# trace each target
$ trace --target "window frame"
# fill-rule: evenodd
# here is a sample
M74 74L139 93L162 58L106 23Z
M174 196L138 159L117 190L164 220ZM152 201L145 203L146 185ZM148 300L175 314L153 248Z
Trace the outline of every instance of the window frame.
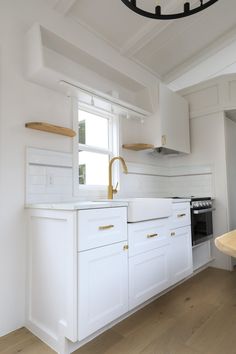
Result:
M78 134L75 135L73 146L73 172L74 188L73 192L74 196L80 196L85 197L90 191L92 195L96 192L104 194L107 190L107 185L85 185L79 184L78 168L79 166L79 150L108 155L109 160L115 156L117 156L119 152L119 116L102 110L93 106L88 105L80 102L77 97L73 97L72 102L73 128L77 133L79 128L79 110L82 110L91 114L94 114L100 117L108 120L108 149L106 149L90 146L92 145L80 144L78 141ZM120 182L120 172L119 165L115 164L113 168L113 180L119 182Z

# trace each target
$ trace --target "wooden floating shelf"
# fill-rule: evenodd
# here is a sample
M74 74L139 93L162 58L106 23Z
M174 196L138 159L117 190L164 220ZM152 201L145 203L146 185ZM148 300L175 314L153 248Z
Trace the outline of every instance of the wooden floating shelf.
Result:
M47 132L61 135L65 136L72 137L76 136L76 132L73 130L72 129L54 125L48 123L40 122L28 122L30 123L26 123L25 126L27 128L43 131Z
M154 149L154 145L152 144L134 143L136 144L124 144L121 146L125 149L136 151L140 151L150 149Z

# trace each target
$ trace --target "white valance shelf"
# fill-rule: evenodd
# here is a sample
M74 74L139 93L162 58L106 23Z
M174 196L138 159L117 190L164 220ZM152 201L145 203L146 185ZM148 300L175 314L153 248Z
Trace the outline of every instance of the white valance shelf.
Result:
M153 88L142 82L137 79L133 78L102 61L92 56L80 48L60 37L39 24L35 24L26 35L27 78L35 82L58 91L63 92L68 95L75 95L79 98L82 90L93 95L110 102L114 105L113 109L120 109L119 113L125 114L127 111L130 117L149 117L153 112Z

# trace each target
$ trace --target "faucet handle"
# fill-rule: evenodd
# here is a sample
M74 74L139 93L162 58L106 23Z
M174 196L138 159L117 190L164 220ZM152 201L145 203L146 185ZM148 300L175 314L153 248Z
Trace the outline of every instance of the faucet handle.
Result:
M118 183L119 185L118 181L114 189L113 190L113 194L115 194L119 191L117 189L118 187Z

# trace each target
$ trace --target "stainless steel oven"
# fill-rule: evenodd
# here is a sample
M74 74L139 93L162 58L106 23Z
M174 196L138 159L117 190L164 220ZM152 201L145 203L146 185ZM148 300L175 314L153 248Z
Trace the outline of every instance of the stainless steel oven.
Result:
M192 246L197 245L210 239L213 237L213 225L212 214L215 209L213 206L213 202L211 198L191 198L191 217L192 239Z

